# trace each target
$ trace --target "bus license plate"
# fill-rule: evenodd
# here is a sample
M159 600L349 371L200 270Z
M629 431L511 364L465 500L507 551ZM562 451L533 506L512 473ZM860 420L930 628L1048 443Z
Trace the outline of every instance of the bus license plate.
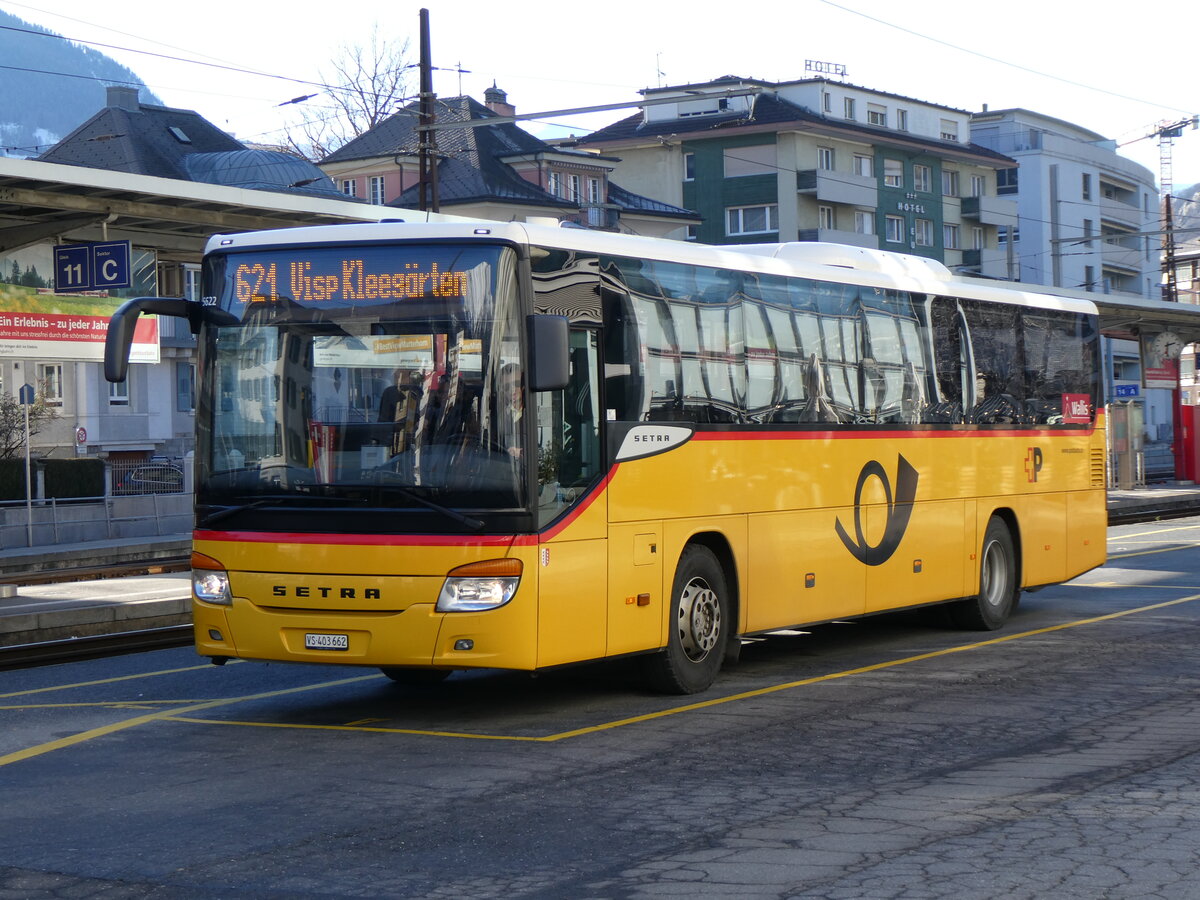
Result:
M349 649L349 638L347 634L320 633L306 633L305 638L305 649L345 651Z

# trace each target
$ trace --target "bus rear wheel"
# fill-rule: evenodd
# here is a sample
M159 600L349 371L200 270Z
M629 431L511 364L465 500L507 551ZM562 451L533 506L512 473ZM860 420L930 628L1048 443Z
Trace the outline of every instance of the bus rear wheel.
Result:
M993 517L987 526L979 558L980 565L979 592L977 596L956 602L950 609L952 621L960 628L985 631L995 630L1001 627L1016 608L1019 595L1019 586L1013 539L1007 526L999 517Z
M654 689L667 693L690 694L705 690L713 683L723 661L730 627L728 590L724 571L713 552L701 545L691 545L684 552L677 567L672 593L667 648L646 659L647 680Z

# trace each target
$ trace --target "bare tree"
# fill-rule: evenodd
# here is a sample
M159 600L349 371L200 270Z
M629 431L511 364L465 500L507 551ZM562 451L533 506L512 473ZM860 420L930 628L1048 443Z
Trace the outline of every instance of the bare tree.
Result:
M0 459L8 459L23 458L25 442L25 408L10 393L0 393ZM39 392L29 410L29 424L31 437L39 432L43 426L58 418L56 410L46 404L44 393Z
M412 66L408 61L409 39L390 40L380 36L378 25L374 25L367 44L342 45L330 63L332 75L322 72L321 79L328 87L324 111L310 106L304 119L289 127L287 138L290 147L310 160L319 160L351 140L370 130L394 113L404 100Z

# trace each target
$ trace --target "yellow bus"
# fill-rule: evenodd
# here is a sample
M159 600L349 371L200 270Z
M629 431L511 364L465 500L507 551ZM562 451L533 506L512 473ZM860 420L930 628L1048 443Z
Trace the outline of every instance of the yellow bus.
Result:
M396 681L434 681L457 669L533 670L641 654L652 686L680 694L705 690L748 637L788 628L942 603L960 627L995 630L1007 620L1023 590L1061 582L1102 564L1105 557L1105 457L1096 308L1085 300L959 277L926 258L826 244L707 246L567 228L480 222L341 225L214 237L205 252L200 301L148 297L127 302L109 326L106 374L123 379L127 344L139 312L187 316L199 340L194 568L194 640L204 657L376 666Z

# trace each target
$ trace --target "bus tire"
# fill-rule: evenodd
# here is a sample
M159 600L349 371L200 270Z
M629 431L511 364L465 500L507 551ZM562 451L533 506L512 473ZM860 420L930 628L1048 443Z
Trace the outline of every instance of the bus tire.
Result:
M950 606L951 621L958 627L971 630L990 631L1001 627L1016 608L1019 595L1016 558L1012 537L1008 527L999 517L992 517L986 529L979 557L979 595L957 602Z
M412 687L429 687L442 683L451 673L452 669L436 669L397 667L380 667L381 673L395 683Z
M694 544L687 547L681 557L673 583L667 648L646 659L646 676L651 687L664 693L691 694L705 690L712 684L721 667L729 638L730 622L730 604L725 573L715 555L706 547Z

